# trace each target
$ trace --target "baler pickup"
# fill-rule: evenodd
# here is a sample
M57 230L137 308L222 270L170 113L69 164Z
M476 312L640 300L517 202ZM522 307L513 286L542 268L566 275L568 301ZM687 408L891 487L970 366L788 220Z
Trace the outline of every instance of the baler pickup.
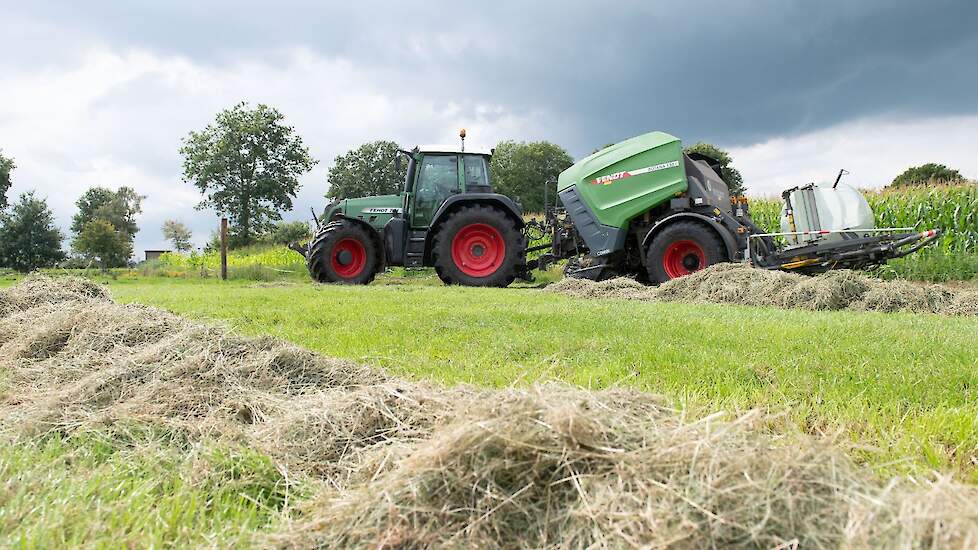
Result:
M752 265L769 269L779 269L810 273L822 272L831 269L859 269L881 264L913 253L937 240L940 235L939 229L908 233L913 228L888 228L882 229L862 230L858 232L843 230L829 230L783 233L762 233L749 235L746 256ZM801 247L777 250L772 254L768 239L816 235L824 237L835 234L843 235L842 240L831 242L819 242ZM765 255L759 254L758 249L768 251Z

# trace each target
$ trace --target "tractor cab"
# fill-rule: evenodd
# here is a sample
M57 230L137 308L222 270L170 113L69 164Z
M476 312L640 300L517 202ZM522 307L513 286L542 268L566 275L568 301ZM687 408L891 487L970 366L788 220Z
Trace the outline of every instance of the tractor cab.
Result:
M412 228L429 228L434 215L446 200L455 195L467 193L491 193L489 166L491 155L489 151L465 151L438 146L424 146L411 151L400 151L409 158L409 164L403 197L405 211L409 213L409 221Z
M398 164L406 156L408 164L404 186L401 193L394 195L381 195L347 199L330 203L324 212L323 219L327 221L338 215L356 218L365 222L378 231L382 230L393 217L404 217L412 230L428 228L439 209L453 196L470 193L492 193L489 166L492 152L485 150L462 150L457 147L432 145L417 147L412 150L399 150Z

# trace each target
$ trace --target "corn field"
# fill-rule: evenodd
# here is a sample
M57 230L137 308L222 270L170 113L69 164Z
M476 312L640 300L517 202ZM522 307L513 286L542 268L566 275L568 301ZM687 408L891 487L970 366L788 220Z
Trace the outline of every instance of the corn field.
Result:
M304 259L297 253L283 246L273 247L251 247L228 251L228 267L241 267L258 265L282 268L304 263ZM214 251L205 253L192 253L188 255L176 253L166 253L160 256L159 263L163 266L178 269L192 270L205 268L215 270L220 268L220 251Z

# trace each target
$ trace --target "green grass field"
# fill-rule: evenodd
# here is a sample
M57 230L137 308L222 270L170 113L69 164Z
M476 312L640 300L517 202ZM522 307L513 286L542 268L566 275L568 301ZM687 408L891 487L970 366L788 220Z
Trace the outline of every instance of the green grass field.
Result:
M265 282L124 276L105 280L117 301L150 304L208 322L224 323L245 334L271 334L326 354L380 367L407 378L492 386L520 385L554 379L595 389L620 385L663 394L694 416L759 407L778 412L810 433L841 433L863 447L856 458L882 475L937 471L978 482L978 320L931 315L793 311L738 306L659 304L611 300L584 301L531 288L487 289L444 287L431 276L385 277L369 287L322 286L298 281ZM117 428L63 438L54 433L27 444L0 444L0 547L38 548L74 546L115 547L237 546L255 544L262 532L286 530L294 511L288 503L304 491L303 481L286 482L267 456L231 442L174 440L171 434L148 432L138 426L133 430ZM14 277L4 277L0 285L13 284Z
M287 518L281 502L285 499L283 478L268 458L249 449L213 442L198 444L173 441L169 434L144 433L121 438L115 433L89 433L65 439L54 434L25 445L0 444L0 548L133 548L232 547L251 542L253 534Z
M595 389L621 385L666 395L694 413L761 407L783 412L808 431L842 431L869 448L862 459L886 471L951 470L978 480L978 354L978 320L930 315L791 311L767 308L708 305L656 304L611 300L583 301L530 288L508 289L447 288L430 281L351 287L288 283L272 285L205 280L135 279L112 282L112 294L120 301L150 304L196 318L223 321L247 334L271 334L323 353L376 366L413 379L498 386L554 379Z

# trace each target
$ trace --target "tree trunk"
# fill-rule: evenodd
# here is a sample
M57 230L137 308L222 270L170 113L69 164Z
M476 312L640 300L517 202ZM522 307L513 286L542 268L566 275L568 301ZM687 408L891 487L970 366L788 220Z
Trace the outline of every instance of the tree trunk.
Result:
M239 217L240 223L240 230L239 235L241 240L241 244L246 245L251 244L251 214L247 199L243 201L241 213Z

